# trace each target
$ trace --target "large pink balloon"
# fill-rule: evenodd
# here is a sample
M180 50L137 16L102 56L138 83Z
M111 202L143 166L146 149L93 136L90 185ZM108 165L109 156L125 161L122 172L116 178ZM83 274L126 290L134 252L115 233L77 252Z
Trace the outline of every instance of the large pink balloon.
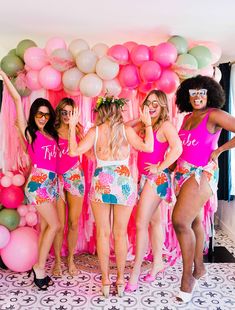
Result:
M13 176L12 179L12 184L16 186L22 186L25 182L25 177L21 174L17 174Z
M148 46L144 45L137 45L137 46L133 48L131 52L130 57L134 65L139 66L141 65L146 61L150 60L150 51Z
M56 70L49 65L45 67L39 72L39 81L43 88L51 90L56 89L61 83L62 78L61 77L61 73Z
M24 193L22 189L21 188L14 185L11 185L11 186L4 188L1 193L1 201L3 205L7 208L16 208L23 202L24 198Z
M121 68L119 76L119 80L122 86L122 87L126 87L130 89L136 88L139 85L140 81L139 77L138 70L135 65L126 65Z
M108 51L108 55L114 58L118 63L123 65L128 63L129 59L129 53L128 48L123 45L119 44L115 44L117 45L113 45Z
M44 50L40 48L36 47L31 47L27 49L24 54L24 58L25 64L34 70L39 70L45 66L49 63L47 56Z
M129 50L129 52L133 51L131 50L138 45L136 42L132 41L127 41L129 42L125 42L123 45Z
M153 89L154 89L154 85L155 87L154 83L141 83L138 88L138 91L145 94L149 92Z
M176 73L169 69L165 69L162 73L160 77L156 83L156 87L166 93L169 94L176 91L176 90L180 83L179 78Z
M158 62L161 66L165 67L169 67L171 65L176 61L177 57L177 50L175 46L171 43L169 42L165 42L160 44L159 45L152 48L152 57L154 61Z
M10 240L10 234L9 230L5 227L6 226L0 225L0 249L4 248L8 243Z
M37 90L42 88L42 87L39 81L39 71L33 70L31 70L27 72L26 77L26 84L29 89L33 90Z
M157 62L153 61L147 61L143 63L140 68L140 75L143 81L146 82L153 82L155 81L160 77L161 73L161 68L159 64Z
M27 227L20 227L11 232L10 240L6 247L1 250L1 256L4 263L7 267L13 271L18 272L24 272L31 269L33 265L37 262L38 256L38 237L37 233L34 229Z
M51 38L47 41L45 49L47 54L47 55L51 55L52 52L57 49L66 49L66 45L65 41L62 38L56 37L52 38Z

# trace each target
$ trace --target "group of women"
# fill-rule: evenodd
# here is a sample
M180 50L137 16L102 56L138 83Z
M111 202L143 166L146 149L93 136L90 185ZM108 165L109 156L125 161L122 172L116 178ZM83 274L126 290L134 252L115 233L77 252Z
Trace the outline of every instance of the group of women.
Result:
M116 283L118 296L122 296L124 291L129 293L138 289L138 279L141 272L141 265L146 252L149 224L153 257L153 262L150 272L143 278L147 282L154 281L158 273L164 271L165 267L162 257L162 249L164 240L161 222L161 210L159 206L162 200L171 203L175 194L177 198L172 215L172 222L181 248L183 263L183 271L179 293L177 298L177 302L188 302L192 298L197 282L207 272L203 263L204 232L202 225L202 210L205 203L217 189L218 173L218 156L223 152L235 146L235 137L218 148L217 142L222 128L235 133L235 118L220 109L224 103L224 93L220 85L209 77L199 76L183 81L176 92L176 104L181 112L188 112L184 118L179 134L169 119L167 96L161 90L152 90L146 97L139 111L141 117L124 124L121 111L126 100L111 98L99 98L95 109L97 113L96 124L83 136L82 127L79 123L79 112L72 99L66 98L61 101L54 112L48 100L39 98L34 101L31 107L28 122L25 117L20 96L4 72L0 71L1 75L15 103L19 130L26 143L32 166L31 172L25 185L25 194L29 203L35 205L40 216L41 228L40 232L38 261L32 268L35 284L41 289L45 290L54 282L45 273L46 258L54 241L55 259L53 275L61 276L61 261L60 254L63 238L66 204L68 204L68 270L71 275L77 275L77 270L73 259L73 255L77 240L78 220L82 207L84 192L84 176L79 156L93 149L96 162L96 168L93 175L91 187L88 191L96 226L97 251L102 275L102 292L105 297L109 297L110 283L109 274L110 234L113 233L117 268L117 278ZM133 208L137 202L136 225L136 255L129 281L125 284L124 275L127 252L127 227ZM131 146L138 151L139 183L134 182L129 166L129 159Z

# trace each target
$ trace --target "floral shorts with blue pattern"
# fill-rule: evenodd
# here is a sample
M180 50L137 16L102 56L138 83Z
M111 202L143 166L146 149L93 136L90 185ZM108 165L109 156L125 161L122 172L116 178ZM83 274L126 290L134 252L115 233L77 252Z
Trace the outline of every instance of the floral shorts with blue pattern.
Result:
M152 174L146 175L142 174L140 179L139 186L139 195L140 195L143 189L146 182L147 181L149 182L153 189L156 195L167 202L167 203L171 203L173 199L173 193L172 188L170 171L169 169L165 169L157 174Z
M134 206L136 202L137 194L137 185L134 181L132 177L128 166L122 165L114 165L110 166L96 167L92 180L92 183L90 193L90 197L91 201L109 204L117 204L127 206Z
M32 167L32 169L27 181L24 189L27 200L29 204L33 205L37 205L50 202L48 203L54 202L57 196L57 174L54 172L45 169L34 167Z
M195 176L195 180L197 181L198 185L200 185L200 181L203 173L206 177L213 194L216 193L219 175L219 171L218 164L213 161L211 161L205 166L200 166L198 167L183 160L178 160L176 170L175 168L174 186L176 195L178 195L180 190L180 189L184 183L185 182L193 175Z
M73 195L80 197L84 197L85 187L84 173L81 165L79 161L77 164L68 170L68 171L61 175L58 175L58 191L59 197L61 197L65 202L65 195L64 191L66 191Z

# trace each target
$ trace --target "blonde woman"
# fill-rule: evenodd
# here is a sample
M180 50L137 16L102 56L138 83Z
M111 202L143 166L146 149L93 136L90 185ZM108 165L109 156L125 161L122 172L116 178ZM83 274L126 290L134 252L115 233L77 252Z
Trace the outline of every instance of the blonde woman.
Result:
M72 112L75 106L73 99L69 98L63 98L56 107L56 120L55 125L59 138L59 145L57 157L58 190L59 196L57 200L57 210L61 226L60 230L58 231L54 240L55 262L53 270L53 275L57 277L61 277L61 251L64 234L64 229L66 222L66 203L68 207L68 257L67 261L69 274L72 276L77 275L77 269L74 262L74 252L78 237L78 223L82 208L85 187L84 184L84 175L80 160L78 156L74 157L69 156L68 151L69 116ZM76 127L76 138L78 142L82 135L82 126L78 124Z
M138 165L140 180L140 197L137 208L136 221L137 234L136 241L136 254L133 269L128 283L124 291L130 292L135 291L138 287L138 280L141 270L141 265L148 246L148 228L150 223L151 231L150 232L153 257L153 263L150 272L145 276L144 281L149 282L154 281L159 272L163 271L165 267L162 258L162 251L164 239L161 220L161 211L159 205L163 199L167 202L171 202L171 182L170 173L168 167L175 162L182 152L182 147L180 139L175 128L169 120L168 104L166 94L159 90L152 90L147 96L143 103L143 107L149 107L149 111L154 134L154 148L153 153L139 152L138 157ZM144 124L139 120L135 120L129 122L135 129L139 136L145 138L146 132Z
M141 118L146 130L146 137L144 142L131 127L124 126L122 115L122 108L125 103L125 99L116 99L112 97L98 98L96 107L97 117L96 127L91 128L83 140L77 143L76 138L76 126L79 114L76 108L70 119L70 131L69 146L71 155L76 156L88 151L89 149L94 148L97 165L93 176L90 194L91 203L96 225L97 250L102 276L102 292L105 297L109 297L110 283L109 275L110 235L113 231L117 268L117 279L116 284L119 297L123 295L125 284L124 277L124 273L127 251L127 226L134 205L136 201L136 185L133 180L128 165L130 150L130 145L139 150L147 152L152 152L153 148L153 137L150 114L147 105L140 113ZM111 227L111 210L113 210L113 227Z

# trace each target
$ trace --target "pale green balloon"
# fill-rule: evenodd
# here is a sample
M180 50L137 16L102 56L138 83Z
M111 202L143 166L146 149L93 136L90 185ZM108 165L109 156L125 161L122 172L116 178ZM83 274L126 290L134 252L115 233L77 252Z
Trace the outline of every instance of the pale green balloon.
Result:
M29 39L25 39L21 41L20 41L17 46L16 49L16 55L20 57L23 61L24 59L24 54L26 50L30 47L35 47L37 46L35 42Z
M212 59L212 55L210 51L207 47L200 45L194 47L189 50L189 54L193 56L197 59L198 64L198 68L200 69L206 67L211 63Z
M176 47L178 54L178 55L187 53L188 48L188 44L185 38L182 37L177 35L173 35L175 36L171 36L168 40L168 42L170 42Z
M183 79L189 78L196 75L198 70L198 65L197 61L195 57L191 55L186 53L186 54L179 55L176 61L174 70L182 80Z
M16 49L11 49L8 53L8 55L14 55L15 57L16 53Z
M22 60L18 56L10 54L2 58L1 63L1 68L9 77L13 77L17 75L17 72L23 70L24 68L24 64Z

